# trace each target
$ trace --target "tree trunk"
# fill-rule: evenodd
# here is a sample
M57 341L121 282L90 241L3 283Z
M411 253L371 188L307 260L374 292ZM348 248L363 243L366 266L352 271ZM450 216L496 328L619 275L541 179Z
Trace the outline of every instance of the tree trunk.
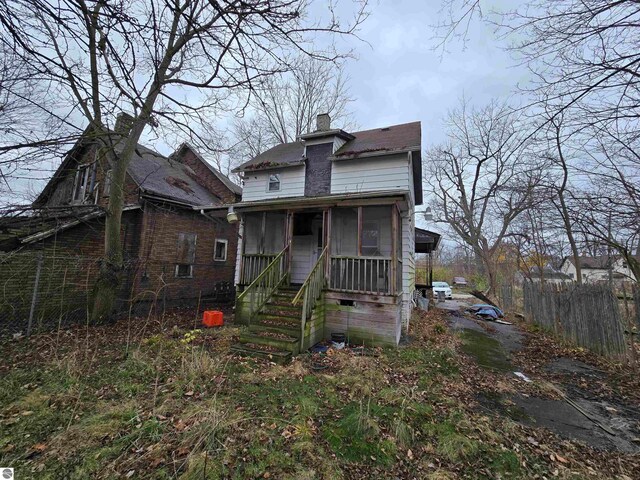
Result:
M112 155L113 161L110 196L106 214L104 243L105 249L104 257L101 261L97 279L94 285L91 302L90 318L93 323L110 320L113 315L119 289L122 283L123 266L123 247L121 237L122 216L125 199L125 189L127 169L147 120L140 116L135 119L133 127L127 138L123 138L122 133L111 134L118 140L125 142L125 147L119 155L114 154L113 147L115 142L109 139L105 154Z

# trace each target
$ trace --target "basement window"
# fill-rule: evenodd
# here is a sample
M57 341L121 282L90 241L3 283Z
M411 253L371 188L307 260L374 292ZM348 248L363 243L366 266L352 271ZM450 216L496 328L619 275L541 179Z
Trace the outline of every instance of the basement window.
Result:
M227 260L227 255L228 241L224 239L216 239L215 242L214 257L214 261L219 261L223 262Z
M280 191L281 187L280 176L280 174L270 174L269 177L268 190L269 192L274 191Z

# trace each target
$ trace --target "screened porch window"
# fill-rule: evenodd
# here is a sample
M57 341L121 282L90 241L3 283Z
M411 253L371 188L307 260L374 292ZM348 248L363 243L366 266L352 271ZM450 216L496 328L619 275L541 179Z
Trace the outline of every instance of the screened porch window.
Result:
M332 210L331 241L331 266L330 287L341 291L387 293L392 291L391 264L393 260L392 219L392 208L390 204L386 206L370 206L347 208L336 208Z

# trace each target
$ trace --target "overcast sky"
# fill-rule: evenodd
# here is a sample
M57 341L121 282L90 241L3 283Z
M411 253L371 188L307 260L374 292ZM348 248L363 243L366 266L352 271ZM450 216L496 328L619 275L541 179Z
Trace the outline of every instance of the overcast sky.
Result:
M359 32L362 42L349 36L343 46L354 49L357 59L347 62L346 70L350 78L350 90L354 101L351 106L356 122L361 130L420 120L422 124L423 148L444 140L442 121L448 110L456 107L463 95L473 103L482 104L494 98L506 99L512 96L518 82L526 82L527 76L523 68L513 68L514 62L504 50L505 43L496 38L491 28L479 21L472 22L466 49L461 42L453 41L448 44L446 52L434 48L438 43L433 27L441 17L441 2L437 0L373 0L369 9L371 13ZM141 141L168 155L176 146L151 141L148 136ZM16 182L11 186L18 191L26 191L28 182ZM31 190L38 193L46 181L31 182ZM326 5L320 0L314 7L326 9ZM6 200L13 203L17 200L13 196ZM507 0L494 0L497 5ZM57 165L51 165L47 170L55 169ZM44 171L40 173L44 177L50 174ZM507 3L513 7L514 1Z
M424 147L443 140L442 120L449 109L456 107L462 95L472 102L481 104L495 98L510 98L518 83L526 81L528 73L522 68L513 68L515 63L504 50L505 43L496 38L491 28L478 21L472 24L466 48L459 42L454 41L448 44L446 53L434 49L438 42L433 27L440 15L440 1L410 0L380 1L372 5L370 18L364 23L361 35L372 46L354 42L359 59L349 64L347 70L351 78L351 89L356 101L353 105L357 122L363 129L417 120L422 121Z

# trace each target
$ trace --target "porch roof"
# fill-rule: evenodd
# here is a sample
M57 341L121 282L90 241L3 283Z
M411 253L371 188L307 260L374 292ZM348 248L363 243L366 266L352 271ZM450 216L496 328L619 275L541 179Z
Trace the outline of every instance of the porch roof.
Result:
M403 202L400 208L406 208L407 195L397 191L381 191L379 192L366 192L360 193L338 194L314 197L285 197L281 198L248 202L240 202L232 205L236 210L269 209L271 206L273 209L286 207L287 209L321 207L342 206L353 204L362 205L366 203L374 204L391 204L397 201Z
M439 244L442 235L428 230L422 229L415 227L415 253L430 253L436 250Z

